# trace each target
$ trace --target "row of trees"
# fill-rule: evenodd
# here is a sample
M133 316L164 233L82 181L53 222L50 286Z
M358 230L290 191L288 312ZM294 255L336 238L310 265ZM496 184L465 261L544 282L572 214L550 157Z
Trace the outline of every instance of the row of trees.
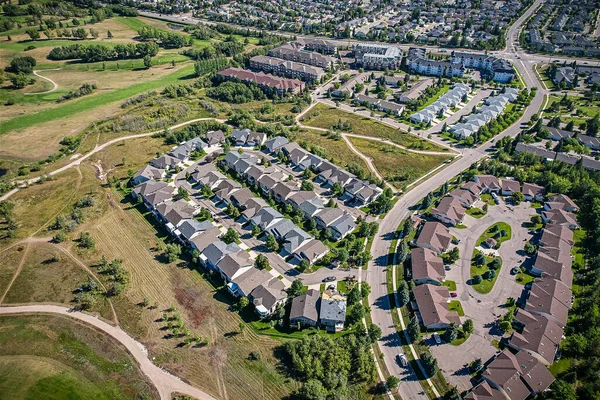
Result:
M161 30L154 27L147 26L143 26L137 33L140 38L144 40L156 40L160 47L167 48L180 48L193 43L193 39L191 37L187 39L183 36L178 34Z
M94 62L134 58L153 57L158 53L159 48L157 44L152 42L147 43L127 44L118 44L113 47L105 44L92 44L82 45L78 44L53 48L48 55L47 58L51 60L59 60L80 59L84 62Z

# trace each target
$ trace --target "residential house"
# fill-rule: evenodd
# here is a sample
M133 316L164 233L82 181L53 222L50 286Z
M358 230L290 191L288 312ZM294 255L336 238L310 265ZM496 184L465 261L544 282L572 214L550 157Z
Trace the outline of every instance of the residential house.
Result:
M227 284L228 291L234 296L239 297L248 297L252 291L260 285L267 283L273 277L268 271L255 268L251 268L242 274L238 275Z
M447 228L442 224L438 222L426 222L423 226L415 242L415 246L426 248L431 250L438 254L438 255L444 252L449 248L452 238Z
M317 261L329 252L329 248L320 241L315 239L311 239L293 253L294 257L300 260L304 259L308 260L311 264Z
M568 196L563 194L559 194L550 197L547 202L544 203L544 208L546 211L550 211L559 209L567 212L576 213L579 209L575 202Z
M252 147L261 146L264 144L267 139L267 134L263 132L250 132L247 137L246 144L247 145Z
M271 227L277 222L284 217L276 210L271 207L263 207L255 213L255 215L251 217L250 221L252 225L257 225L261 230L265 231Z
M213 146L221 144L225 142L225 137L224 133L220 130L216 130L218 131L211 131L207 132L205 137L206 141L209 146Z
M509 349L505 349L488 365L482 376L485 381L491 386L503 392L506 397L512 400L524 400L529 397L534 396L546 390L553 382L554 378L544 364L539 361L536 357L530 355L523 351L519 351L515 356Z
M539 276L547 276L561 281L570 287L572 283L573 273L572 275L571 266L556 260L543 252L538 251L534 264L529 267L529 271L532 275Z
M445 280L445 272L443 262L434 251L426 248L419 247L411 250L411 264L412 278L416 285L424 284L441 285Z
M199 252L199 253L203 253L207 247L216 242L221 241L218 239L221 234L220 229L216 226L214 226L194 236L188 241L192 249Z
M452 323L460 324L461 322L457 312L449 311L448 304L448 300L450 296L448 287L426 284L414 287L413 292L421 320L426 329L439 330L447 328Z
M320 325L324 326L327 331L339 332L339 331L343 330L346 317L346 309L347 305L346 296L334 289L331 288L324 291L321 297L319 318L320 320Z
M356 228L356 224L353 217L349 214L344 214L343 216L337 219L328 226L333 240L341 240L351 233Z
M443 197L436 207L432 208L430 212L432 217L452 226L455 226L461 223L466 214L466 210L463 204L464 199L460 199L450 195L448 195ZM471 193L467 191L463 191L464 194Z
M254 262L247 251L241 250L237 252L226 254L220 259L216 265L217 266L217 270L221 275L222 279L226 282L230 282L253 267Z
M501 194L504 196L512 196L513 193L516 193L521 191L521 187L520 182L512 179L502 179L500 180L501 188Z
M259 285L251 291L248 297L249 299L255 307L255 311L261 318L265 318L271 315L277 308L279 306L285 303L287 299L287 294L285 291L285 287L282 281L278 279L271 279L270 281Z
M483 381L472 389L464 398L466 400L507 400L507 398L503 392L489 385L488 381Z
M215 242L214 242L207 246L202 253L200 258L203 264L209 269L218 270L217 263L226 255L232 253L237 253L242 249L235 243L227 244L220 240Z
M282 247L285 253L289 254L293 254L306 243L312 239L310 235L300 228L295 226L287 232L283 238L284 242ZM285 219L284 219L284 221L290 221Z
M330 226L334 222L338 219L344 217L345 213L342 209L338 208L324 208L315 215L315 220L317 224L318 229L324 229Z
M547 224L557 224L566 226L573 230L579 229L576 216L575 214L561 209L557 209L559 210L542 211L542 220Z
M464 208L468 208L472 207L474 203L478 200L478 196L474 195L471 191L461 188L457 188L447 194L456 199L461 203Z
M290 142L287 138L281 136L277 136L273 138L268 140L264 143L265 150L269 153L271 154L279 152L283 146Z
M149 162L154 168L166 170L182 165L181 160L166 154L159 157L153 159Z
M357 178L352 178L347 184L344 189L346 194L350 196L356 203L360 204L367 205L378 199L384 191L377 186L372 184L367 181L361 180Z
M499 180L495 176L491 175L477 175L474 177L474 181L481 186L484 193L497 193L501 190L501 186Z
M161 179L165 176L165 170L148 165L143 167L139 170L137 172L133 177L131 181L132 186L136 186L147 181L152 180L157 181Z
M289 317L290 321L290 325L295 326L299 325L302 326L316 326L319 319L320 300L321 302L320 291L313 289L309 289L303 294L292 299L292 303Z
M541 186L533 184L527 182L523 182L522 192L526 200L531 201L542 201L544 197L545 192L545 188Z
M519 351L527 352L534 356L540 361L546 365L552 364L563 336L564 332L563 328L547 317L533 314L523 309L517 308L513 324L519 328L511 335L508 343L509 347Z

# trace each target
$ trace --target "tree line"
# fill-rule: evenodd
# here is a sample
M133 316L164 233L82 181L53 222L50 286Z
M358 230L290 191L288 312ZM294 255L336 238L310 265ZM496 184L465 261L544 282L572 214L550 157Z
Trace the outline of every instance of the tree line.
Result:
M77 44L68 46L54 47L46 57L51 60L58 60L81 59L82 62L93 62L114 60L136 58L142 58L147 56L152 57L156 55L159 49L157 44L153 42L148 43L126 44L119 44L112 46L105 44L89 44L83 45Z

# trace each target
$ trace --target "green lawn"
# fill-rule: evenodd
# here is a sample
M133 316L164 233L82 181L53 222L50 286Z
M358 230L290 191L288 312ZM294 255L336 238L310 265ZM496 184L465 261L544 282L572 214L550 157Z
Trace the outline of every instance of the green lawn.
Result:
M518 272L515 278L517 283L522 284L520 285L525 285L535 280L535 277L525 272Z
M340 120L350 124L351 128L348 132L377 138L384 138L405 147L412 149L439 151L448 151L448 149L439 146L434 143L405 132L398 130L369 118L354 114L349 113L336 108L319 103L310 110L302 119L303 124L310 126L327 129L332 129Z
M492 289L499 275L502 264L499 269L497 269L495 277L492 279L485 279L484 277L481 283L477 284L473 284L471 283L473 287L478 293L485 294L489 293ZM499 257L491 257L485 256L486 261L484 265L479 266L474 264L473 261L471 263L470 271L470 275L471 279L476 275L480 275L483 277L483 274L490 270L489 266L495 258L499 259L502 263L502 259ZM476 249L473 254L472 260L473 260L478 253L481 253Z
M61 118L70 117L78 113L88 111L97 107L117 101L121 101L137 94L169 85L190 78L193 73L193 65L190 64L162 78L148 81L131 85L127 88L92 96L86 97L70 102L66 102L60 106L30 115L25 115L19 116L3 121L0 135L15 130L21 130L34 125Z
M150 399L158 399L158 394L138 368L135 361L124 348L110 337L102 334L91 328L63 316L33 315L29 316L0 316L0 398L21 399L90 399L104 400L145 398Z
M443 282L442 285L448 287L448 290L451 291L456 291L456 282L451 280L447 280Z
M358 151L372 159L375 166L378 171L383 177L394 185L399 187L405 184L409 184L445 162L450 160L450 156L440 155L418 154L404 150L392 145L366 139L361 139L353 137L351 141Z
M572 364L572 360L568 358L561 358L561 359L553 363L549 368L550 371L555 377L568 370Z
M467 208L466 213L469 215L473 217L478 219L481 218L486 215L486 212L485 212L481 209L474 207L472 207L468 209Z
M451 311L455 311L459 314L457 315L461 316L461 317L465 315L460 301L458 300L451 300L449 304L448 305L449 310Z
M497 247L500 247L501 243L505 241L510 240L512 236L512 231L510 225L504 222L498 222L489 227L478 239L476 245L479 246L489 238L494 238L497 243ZM506 232L506 236L501 236L499 232L504 231Z
M495 204L495 203L492 197L489 193L485 193L481 195L481 200L490 206L494 206Z

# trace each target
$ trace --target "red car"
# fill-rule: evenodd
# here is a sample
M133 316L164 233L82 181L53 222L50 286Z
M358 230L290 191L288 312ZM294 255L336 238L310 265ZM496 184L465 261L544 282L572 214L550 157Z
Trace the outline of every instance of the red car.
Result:
M457 293L456 292L452 292L451 291L450 296L454 298L457 297Z

